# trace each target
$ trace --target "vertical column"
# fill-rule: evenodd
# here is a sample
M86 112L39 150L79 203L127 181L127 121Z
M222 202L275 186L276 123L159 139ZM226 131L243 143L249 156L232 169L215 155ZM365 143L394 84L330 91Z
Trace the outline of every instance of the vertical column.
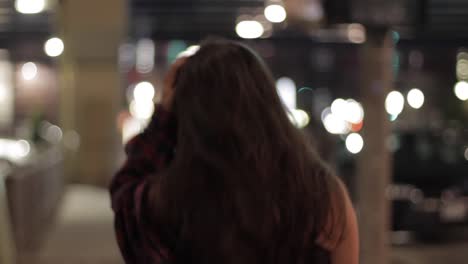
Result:
M390 134L390 123L385 108L385 99L393 83L391 63L393 51L393 43L388 30L381 28L367 28L367 42L363 46L361 53L363 69L362 74L362 101L366 116L363 131L365 146L359 157L357 179L357 190L360 226L361 248L361 264L372 264L376 263L383 264L389 263L389 243L388 239L389 223L389 203L386 198L385 191L391 180L391 156L386 146L386 141Z
M9 54L7 50L0 50L0 133L5 133L9 134L12 130L14 114L14 92L13 77L14 75L13 70L13 66L9 58Z
M76 131L80 137L80 146L76 153L65 152L66 175L71 181L90 184L105 185L114 171L117 157L118 135L115 123L116 117L122 98L118 65L118 48L126 32L127 18L127 5L125 0L66 0L59 2L58 7L60 32L65 44L65 50L60 64L61 74L61 102L60 106L61 124L65 131Z
M16 247L12 232L10 215L8 206L8 202L5 184L5 176L7 172L3 170L0 170L0 263L5 264L11 264L15 263L16 257Z

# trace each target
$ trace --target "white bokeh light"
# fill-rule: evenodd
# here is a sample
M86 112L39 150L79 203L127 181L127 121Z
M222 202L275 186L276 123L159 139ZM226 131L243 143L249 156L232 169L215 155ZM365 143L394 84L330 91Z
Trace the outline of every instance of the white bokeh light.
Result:
M340 98L337 98L339 99L334 100L331 105L331 109L332 113L340 118L344 119L347 109L347 103L344 99Z
M199 51L200 47L199 45L193 45L189 47L184 51L182 52L176 57L179 58L186 57L190 57L194 55Z
M31 147L29 143L25 140L20 140L14 145L13 150L13 152L16 156L21 158L25 157L30 153Z
M64 49L64 45L63 41L59 38L50 38L45 44L45 45L44 49L47 55L51 57L57 57L61 55L63 53Z
M463 101L468 100L468 82L464 81L459 81L455 86L454 90L456 97Z
M21 69L22 76L24 80L32 80L37 76L38 70L38 69L35 63L31 62L24 63Z
M364 117L364 113L362 105L356 101L352 99L345 100L341 98L337 98L339 99L334 100L331 106L331 112L337 117L343 120L353 124L358 124L362 122Z
M246 20L239 22L236 27L236 32L241 38L248 39L253 39L261 37L264 33L264 31L265 31L263 26L260 22L252 20Z
M349 99L345 102L347 103L346 108L346 112L344 116L344 119L349 122L353 124L359 124L363 121L364 117L364 111L362 105L358 102L352 99Z
M416 88L415 88L411 90L410 90L407 96L407 100L409 105L413 108L416 109L420 109L424 104L425 98L424 93L420 90Z
M334 134L345 134L350 132L349 127L346 121L335 115L331 113L322 113L323 118L322 121L325 128L329 133ZM327 111L327 109L323 111Z
M19 12L23 14L36 14L41 12L44 11L46 4L45 0L16 0L15 5L15 9Z
M283 103L290 110L296 109L297 101L297 93L296 86L293 80L287 77L283 77L279 79L278 79L276 84L278 93Z
M47 130L45 134L45 139L49 142L55 144L59 143L63 138L63 132L60 127L59 127L55 125L51 125L51 126L47 128Z
M141 132L143 128L140 121L134 118L128 118L128 119L124 121L122 135L122 142L125 144L132 138Z
M135 87L133 93L134 98L136 102L151 101L151 103L155 95L155 91L154 87L151 83L147 82L139 82Z
M387 111L390 115L397 116L403 111L405 102L405 98L404 97L400 92L396 91L391 91L388 95L385 102L385 107Z
M348 135L346 139L346 147L349 152L353 154L358 154L362 150L364 146L364 142L362 136L356 133L351 133L353 134Z
M146 100L144 101L132 101L130 104L130 112L132 116L138 119L150 119L154 111L154 105L152 101Z
M307 126L309 124L310 120L310 118L308 114L304 110L298 109L291 110L292 117L291 115L292 120L291 120L294 124L295 126L299 128L303 128Z
M285 9L283 6L276 4L272 4L274 5L270 5L265 8L264 13L265 16L270 22L275 23L280 23L284 21L287 17L287 14Z

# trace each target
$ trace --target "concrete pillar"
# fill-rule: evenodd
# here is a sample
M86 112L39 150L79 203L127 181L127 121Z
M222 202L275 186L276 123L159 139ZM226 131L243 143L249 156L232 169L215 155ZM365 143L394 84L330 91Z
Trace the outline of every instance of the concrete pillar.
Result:
M367 28L367 41L363 46L361 51L362 63L362 101L365 112L364 127L362 133L365 144L363 151L359 155L356 187L357 191L361 245L361 264L389 264L389 203L385 195L385 191L391 180L391 155L386 145L387 140L390 134L390 123L385 108L385 99L393 84L393 77L391 63L394 49L392 40L388 30L381 28Z
M61 32L60 36L63 40L65 45L65 51L61 58L60 64L61 86L61 100L60 104L61 124L64 131L76 131L80 137L80 148L75 152L66 152L66 175L71 181L90 184L103 185L107 184L116 166L118 143L119 138L116 129L115 121L122 99L122 92L118 67L118 48L126 32L127 20L127 0L67 0L58 2L57 10L59 15L58 24Z

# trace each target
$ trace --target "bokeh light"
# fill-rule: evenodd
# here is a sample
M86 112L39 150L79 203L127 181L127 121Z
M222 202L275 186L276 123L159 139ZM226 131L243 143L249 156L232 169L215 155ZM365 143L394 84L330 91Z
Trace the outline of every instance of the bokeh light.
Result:
M135 87L133 93L134 98L136 102L151 101L153 100L155 95L155 91L154 87L151 83L147 82L139 82Z
M252 20L245 20L239 22L236 27L236 33L237 33L239 37L246 39L253 39L261 37L264 33L264 28L262 24L260 22Z
M351 133L353 134L348 135L346 139L346 147L349 152L353 154L358 154L362 150L364 146L364 141L360 134L355 133Z
M152 72L153 68L154 68L155 50L155 46L154 42L150 39L143 39L139 41L138 42L136 48L136 68L139 73L147 74L148 73Z
M64 45L63 41L59 38L50 38L45 44L45 45L44 49L47 55L51 57L57 57L61 55L63 53L64 49Z
M80 136L77 132L73 130L70 130L66 132L63 137L63 143L65 147L71 150L76 151L79 149L81 141Z
M185 57L189 57L194 55L199 51L200 47L199 45L194 45L190 46L184 51L180 53L177 57L178 58Z
M348 99L346 102L346 111L344 117L345 120L353 124L361 124L364 118L364 110L361 104L358 102L352 99Z
M17 157L22 158L26 157L30 152L31 148L30 143L25 140L19 140L13 146L11 150L13 155Z
M347 33L349 41L353 43L360 44L365 42L366 40L366 31L364 26L360 24L350 24L347 29L348 31Z
M334 100L331 106L331 111L334 115L343 120L352 124L358 124L362 123L364 116L364 111L362 105L356 101L352 99L345 100L341 98L337 98L339 99Z
M396 91L391 91L388 95L385 102L385 107L388 113L393 116L397 116L403 111L405 102L405 98L404 97L400 92Z
M456 97L463 101L468 100L468 82L464 81L459 81L455 86L454 90Z
M62 139L63 137L63 133L60 127L59 127L55 125L52 125L47 128L47 131L45 135L46 140L50 142L51 143L55 144L59 143Z
M407 97L408 104L413 108L415 109L419 109L424 105L425 99L424 93L420 90L416 88L409 90Z
M349 133L350 129L347 122L345 120L334 114L332 112L330 108L326 108L322 113L322 121L325 128L329 133L334 134L344 134Z
M0 159L5 159L14 162L19 162L24 161L27 156L31 153L32 149L32 148L29 142L25 140L18 140L4 139L0 138Z
M296 127L300 128L304 128L305 127L309 124L310 120L310 118L308 114L304 110L298 109L294 109L291 111L292 117L292 121Z
M468 147L466 147L464 154L465 159L468 161Z
M46 4L45 0L16 0L15 5L15 9L19 12L23 14L36 14L41 12L44 11Z
M337 98L339 99L334 100L331 105L331 110L333 114L340 118L344 119L347 109L347 103L344 99L340 98Z
M122 140L123 144L125 144L132 138L141 132L143 128L141 124L137 119L133 118L129 118L124 121L122 132Z
M285 8L283 6L276 4L272 4L274 5L270 5L265 8L264 13L265 16L270 22L275 23L280 23L284 21L286 19L287 15Z
M38 69L35 63L31 62L28 62L22 65L21 71L23 79L29 81L29 80L33 80L37 75L38 71Z
M459 80L463 80L468 79L468 59L463 58L458 60L456 66L456 70L457 76Z
M130 112L132 116L138 119L150 119L154 111L154 105L152 101L147 100L137 101L135 100L130 103Z
M290 110L296 109L297 99L297 94L296 85L292 79L287 77L283 77L278 79L276 84L278 93L284 105Z

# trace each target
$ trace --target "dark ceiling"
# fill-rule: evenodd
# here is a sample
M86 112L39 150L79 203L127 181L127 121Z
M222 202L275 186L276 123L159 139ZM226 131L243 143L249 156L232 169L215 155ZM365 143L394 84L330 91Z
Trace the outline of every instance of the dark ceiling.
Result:
M151 37L155 39L192 39L196 40L211 35L215 35L236 38L235 29L236 19L242 14L261 14L265 4L265 0L129 0L130 24L130 33L134 38L145 37ZM377 18L386 16L392 18L390 10L401 8L404 15L402 19L406 28L410 28L410 34L402 36L410 39L431 40L456 40L461 43L468 39L468 0L346 0L321 0L326 5L327 16L338 22L358 22L355 15L357 10L367 11L363 13ZM49 12L35 15L24 15L17 12L14 8L14 0L0 0L0 48L6 48L17 45L17 43L42 42L54 32L53 19ZM274 37L278 37L280 31L284 31L284 24L276 27ZM289 27L288 29L297 35L297 28ZM430 44L434 41L426 43Z
M131 32L134 37L146 37L151 36L156 39L169 39L174 38L195 39L211 35L221 35L229 37L235 37L234 27L237 17L241 14L261 14L266 1L262 0L131 0L132 28ZM321 0L326 6L327 15L334 22L351 22L381 21L391 23L393 27L408 31L407 37L414 38L468 39L468 0L350 0Z
M234 28L237 17L240 13L260 11L264 6L264 0L132 0L133 34L138 37L151 35L156 38L197 38L212 35L235 36Z

